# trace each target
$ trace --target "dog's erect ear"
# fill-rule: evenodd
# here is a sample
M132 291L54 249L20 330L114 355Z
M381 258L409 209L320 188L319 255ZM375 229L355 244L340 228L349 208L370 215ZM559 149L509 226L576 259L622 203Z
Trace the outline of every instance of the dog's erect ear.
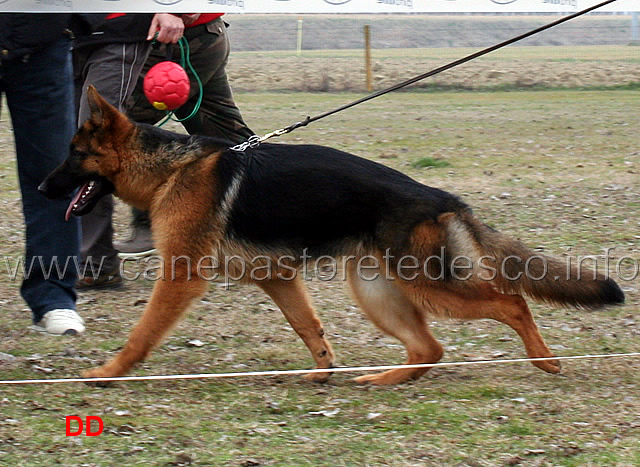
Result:
M88 88L87 93L88 103L90 111L90 118L96 125L100 126L103 121L103 112L102 108L107 104L105 100L101 97L96 89L92 84Z
M118 110L110 104L101 96L93 85L89 85L87 92L88 103L90 111L90 120L98 126L102 126L108 121L116 119L119 114Z

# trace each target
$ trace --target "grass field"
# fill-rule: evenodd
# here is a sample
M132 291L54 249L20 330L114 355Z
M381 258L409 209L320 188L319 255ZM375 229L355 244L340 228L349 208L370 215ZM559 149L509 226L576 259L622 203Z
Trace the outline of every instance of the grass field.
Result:
M334 375L327 385L313 385L293 376L212 381L121 383L105 390L70 384L0 387L0 457L5 465L373 465L611 465L628 466L640 464L640 363L639 359L567 360L562 375L552 376L526 364L437 368L417 382L386 388L358 386L345 374ZM639 351L640 278L631 278L640 259L640 168L638 142L640 90L596 91L553 90L530 92L404 92L387 96L296 131L281 141L328 144L394 167L423 182L461 195L484 221L550 255L601 255L608 246L616 257L629 256L618 279L627 296L626 306L597 312L578 312L533 305L534 314L549 345L559 356ZM141 280L127 283L123 291L82 293L78 307L88 324L88 334L75 338L44 337L28 329L29 314L19 296L19 283L8 278L5 261L15 262L22 252L22 226L9 123L4 113L0 128L0 255L0 373L3 379L72 377L110 357L120 348L148 298L153 282ZM309 368L312 360L273 304L261 292L241 285L226 289L214 284L169 339L134 373L139 375ZM393 340L384 336L360 315L339 281L326 283L314 278L308 284L341 366L402 363L404 350ZM446 348L445 362L524 357L522 345L511 329L491 321L433 323L434 333ZM350 101L360 95L305 93L238 93L237 99L245 117L255 131L261 134ZM101 415L106 429L100 437L65 437L65 415ZM126 235L127 209L119 205L116 218L118 236ZM434 169L419 161L429 157L445 163Z

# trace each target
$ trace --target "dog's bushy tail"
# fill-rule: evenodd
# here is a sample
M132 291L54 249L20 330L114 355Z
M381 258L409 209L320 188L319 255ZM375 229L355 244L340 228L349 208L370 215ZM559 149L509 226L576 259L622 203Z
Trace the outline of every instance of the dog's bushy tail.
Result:
M496 270L487 272L495 277L492 282L504 293L513 294L525 294L535 300L561 306L568 306L583 309L595 309L608 305L623 304L625 299L623 292L614 280L594 270L581 271L579 265L551 257L535 253L519 241L502 234L476 219L471 213L465 212L456 216L466 227L478 246L481 254L487 257L483 264Z

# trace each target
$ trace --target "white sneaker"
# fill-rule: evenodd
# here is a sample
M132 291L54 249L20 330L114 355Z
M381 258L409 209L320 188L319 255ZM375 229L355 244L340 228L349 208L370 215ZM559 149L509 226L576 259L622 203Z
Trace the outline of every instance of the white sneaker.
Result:
M42 318L34 327L37 331L44 332L55 335L72 335L81 333L85 331L84 321L74 310L68 309L57 309L47 312Z

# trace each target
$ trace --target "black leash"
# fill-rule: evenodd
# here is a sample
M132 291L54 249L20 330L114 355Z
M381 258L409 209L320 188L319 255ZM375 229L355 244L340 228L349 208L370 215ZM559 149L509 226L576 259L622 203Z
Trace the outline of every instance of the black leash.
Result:
M307 116L305 120L297 122L287 127L269 133L261 137L254 135L245 142L239 145L229 148L235 151L243 152L249 147L256 147L261 143L273 137L280 136L291 132L296 129L307 125L313 122L350 108L383 95L397 90L475 59L494 51L566 22L617 1L618 0L608 0L570 15L525 33L469 55L455 61L382 90L375 92L364 97L330 111L311 117Z

